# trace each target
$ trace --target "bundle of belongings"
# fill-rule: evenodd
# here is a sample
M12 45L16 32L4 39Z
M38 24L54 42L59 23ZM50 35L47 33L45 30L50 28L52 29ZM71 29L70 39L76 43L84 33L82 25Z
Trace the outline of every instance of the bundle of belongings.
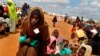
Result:
M76 31L76 32L78 39L79 44L80 43L86 40L87 40L87 38L86 34L83 29L80 29Z

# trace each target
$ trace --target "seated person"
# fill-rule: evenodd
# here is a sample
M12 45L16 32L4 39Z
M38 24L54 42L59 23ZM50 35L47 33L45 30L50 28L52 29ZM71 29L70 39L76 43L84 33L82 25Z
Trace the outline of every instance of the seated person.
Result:
M69 41L67 40L63 40L63 44L61 45L60 54L60 55L64 56L69 55L73 52L72 51L69 47Z
M47 47L47 56L53 56L60 55L59 52L59 50L56 44L56 38L54 36L50 36L50 42L48 46Z
M91 56L92 52L92 47L88 45L87 45L84 43L82 43L79 49L78 54L80 56Z
M4 20L4 18L0 17L0 34L5 34L6 24L5 26L6 22Z

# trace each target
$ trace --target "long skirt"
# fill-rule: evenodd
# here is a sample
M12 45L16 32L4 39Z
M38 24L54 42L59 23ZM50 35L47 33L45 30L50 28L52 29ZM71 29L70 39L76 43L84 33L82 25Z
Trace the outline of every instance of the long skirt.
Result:
M17 56L45 56L47 55L43 54L44 52L44 48L41 46L40 45L35 47L32 47L26 44L21 44L23 45L20 45L19 49L16 55Z

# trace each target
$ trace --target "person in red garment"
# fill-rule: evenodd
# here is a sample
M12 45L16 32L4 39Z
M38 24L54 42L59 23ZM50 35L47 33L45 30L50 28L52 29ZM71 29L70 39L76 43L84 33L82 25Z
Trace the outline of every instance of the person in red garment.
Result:
M24 42L20 42L19 50L17 54L17 56L46 56L47 48L46 48L49 43L49 35L48 26L44 19L44 15L42 9L38 7L35 7L31 9L27 19L23 22L23 23L22 29L21 36L26 36L26 40ZM33 47L32 45L35 41L35 45Z
M72 29L71 30L71 39L75 38L76 37L76 33L75 35L77 29L75 24L74 24Z

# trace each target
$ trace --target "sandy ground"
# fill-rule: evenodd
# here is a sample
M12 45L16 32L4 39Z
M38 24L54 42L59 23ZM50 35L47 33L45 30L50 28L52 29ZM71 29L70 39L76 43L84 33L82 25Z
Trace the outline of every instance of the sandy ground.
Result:
M18 31L14 34L10 34L7 36L0 35L0 56L16 56L16 54L18 50L19 41L18 40L20 34L20 30L16 30ZM71 32L70 33L72 26L68 24L63 22L63 17L61 22L57 22L56 27L52 27L52 22L53 16L47 15L45 15L45 19L49 26L49 29L50 35L54 29L58 29L60 33L60 35L67 39L70 39L70 34Z

